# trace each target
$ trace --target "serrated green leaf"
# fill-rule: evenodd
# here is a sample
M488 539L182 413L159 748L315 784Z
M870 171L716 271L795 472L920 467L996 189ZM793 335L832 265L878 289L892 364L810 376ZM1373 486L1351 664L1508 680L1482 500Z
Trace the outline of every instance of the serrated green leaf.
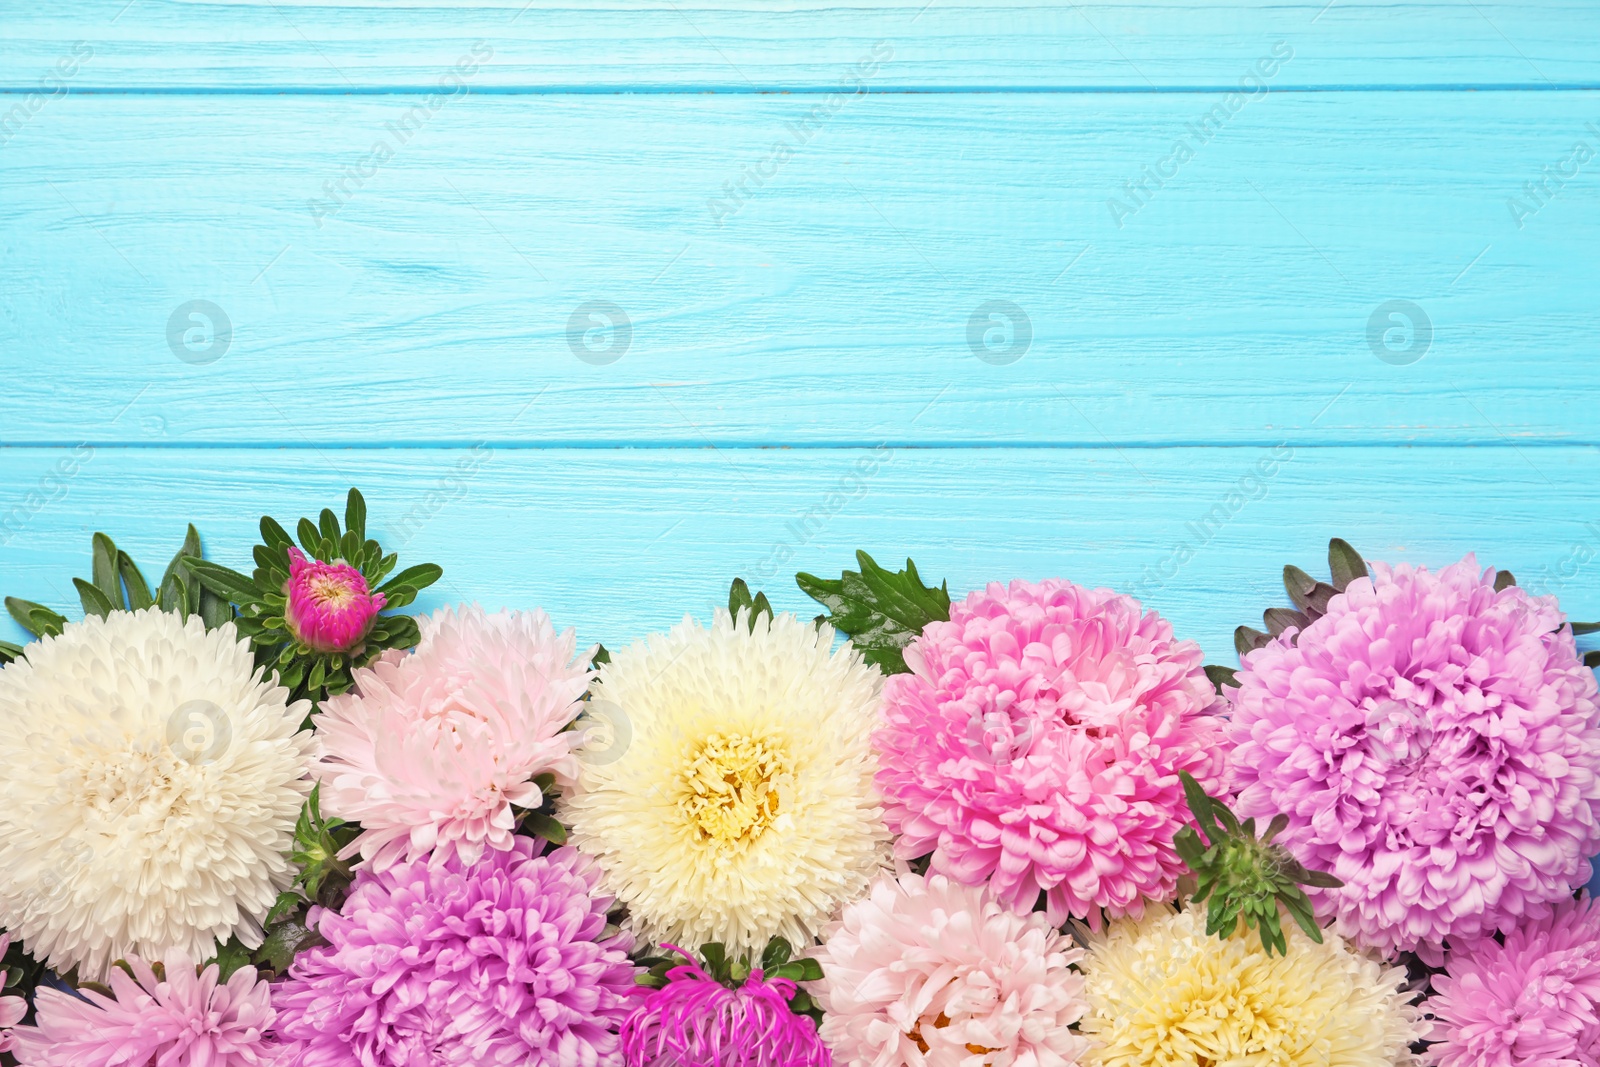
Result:
M232 936L227 942L220 946L216 955L206 964L217 963L220 971L220 981L226 982L229 977L241 968L251 965L251 952L239 940L236 936Z
M1333 587L1342 594L1351 581L1368 576L1368 570L1360 554L1347 542L1339 538L1332 538L1329 543L1329 564Z
M894 573L878 565L865 551L856 552L860 571L844 571L839 580L825 580L804 572L795 576L798 587L829 610L828 622L850 638L851 643L868 663L872 663L888 674L908 672L902 652L930 622L948 620L950 603L947 587L934 588L923 585L912 560L907 559L905 569Z
M321 940L316 931L295 920L287 920L270 929L255 955L256 961L268 967L277 974L283 974L288 971L298 953Z
M127 607L117 569L118 551L112 539L104 533L96 532L92 538L92 584L103 596L108 606L107 613L111 610L121 610ZM90 611L86 602L85 611Z
M280 893L263 921L263 926L270 926L306 902L304 897L292 890L287 890Z
M363 495L353 486L348 492L345 514L345 527L347 531L355 534L358 540L365 540L367 510Z
M86 615L94 615L104 618L116 609L104 592L98 586L79 578L74 578L73 582L78 591L82 605Z

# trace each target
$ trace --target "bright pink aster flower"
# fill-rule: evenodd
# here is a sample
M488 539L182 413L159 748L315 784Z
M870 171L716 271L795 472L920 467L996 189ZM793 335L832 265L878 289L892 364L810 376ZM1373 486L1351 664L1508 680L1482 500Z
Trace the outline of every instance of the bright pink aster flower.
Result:
M10 1028L16 1026L26 1016L28 1008L26 1000L21 997L0 997L0 1052L10 1051L14 1046L16 1039ZM0 934L0 960L3 960L11 941L10 934ZM4 972L0 970L0 977Z
M1143 900L1169 898L1184 867L1172 845L1173 835L1189 819L1178 772L1186 770L1215 793L1222 763L1213 687L1203 672L1201 651L1194 642L1175 642L1168 622L1130 597L1054 579L1038 583L993 584L952 606L950 621L930 623L904 653L912 672L888 678L884 695L885 725L877 735L887 822L900 835L896 854L909 859L932 851L932 869L966 885L989 881L996 898L1018 911L1030 911L1043 890L1051 923L1060 925L1070 914L1098 921L1098 909L1142 915Z
M1425 1003L1435 1020L1432 1052L1439 1067L1600 1067L1600 912L1586 899L1556 905L1551 915L1515 926L1504 935L1504 945L1488 936L1449 952L1448 974L1431 979L1438 994Z
M660 989L643 991L644 998L624 1022L621 1033L626 1067L830 1067L832 1061L810 1018L795 1014L787 1005L798 989L794 982L780 978L766 979L761 969L754 969L737 991L712 979L697 963L690 961L667 972L668 984ZM664 945L668 949L688 957L674 946Z
M539 856L531 839L519 836L509 851L491 851L469 866L453 855L444 864L404 863L381 873L361 870L340 913L320 912L316 925L329 944L301 953L276 996L279 1036L290 1045L285 1061L298 1067L574 1067L615 1067L622 1061L617 1030L632 1004L637 970L627 957L633 941L627 933L605 934L611 898L595 893L600 871L570 847Z
M1332 917L1342 935L1381 950L1414 949L1435 960L1443 938L1471 938L1549 914L1549 906L1589 879L1588 857L1600 850L1600 722L1594 674L1582 665L1554 597L1533 597L1514 586L1495 592L1493 569L1480 573L1471 555L1435 574L1419 567L1373 564L1371 577L1355 580L1292 644L1293 629L1245 657L1233 702L1231 771L1240 817L1288 814L1290 827L1277 838L1307 866L1331 872L1346 882L1342 889L1310 891L1321 915Z
M547 771L566 781L578 772L572 747L581 734L563 731L582 709L579 699L588 685L587 655L577 660L573 630L558 635L543 612L488 614L475 606L461 610L446 609L422 621L420 643L412 655L387 654L369 668L354 671L355 691L326 699L314 720L321 749L314 772L321 781L320 803L324 813L361 823L365 830L350 847L379 868L434 852L440 862L453 851L471 864L487 849L510 849L515 825L512 805L535 809L543 803L542 790L530 780Z
M343 560L328 562L308 558L299 548L289 547L290 575L284 589L286 595L285 622L290 633L316 652L338 652L350 650L359 644L386 603L385 594L369 592L368 584L361 571Z
M128 960L133 976L118 968L111 969L109 981L114 997L83 989L82 1000L58 989L40 988L35 998L37 1025L15 1029L17 1061L25 1067L262 1067L276 1063L280 1050L268 1035L275 1019L268 986L250 966L235 971L226 983L219 983L220 968L213 963L197 975L195 963L183 951L173 951L163 959L164 978L158 980L150 964L136 957Z

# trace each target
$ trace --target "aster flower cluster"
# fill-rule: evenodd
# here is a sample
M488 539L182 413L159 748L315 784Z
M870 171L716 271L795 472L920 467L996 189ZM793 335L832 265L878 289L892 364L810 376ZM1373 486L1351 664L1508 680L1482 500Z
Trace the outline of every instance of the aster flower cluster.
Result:
M352 490L342 524L330 509L289 533L265 518L252 577L203 560L194 530L154 593L127 555L98 534L80 622L14 597L7 606L38 640L0 653L0 1056L23 1067L1215 1067L1600 1067L1600 914L1581 892L1600 847L1600 691L1558 606L1469 558L1441 570L1367 562L1342 540L1330 546L1330 581L1285 568L1292 608L1268 609L1265 632L1240 628L1240 669L1204 665L1199 648L1133 597L1060 579L993 583L960 597L861 555L838 579L796 578L827 614L803 621L736 579L726 608L608 652L537 612L447 606L418 617L397 614L440 574L431 564L404 570L366 534L365 500Z

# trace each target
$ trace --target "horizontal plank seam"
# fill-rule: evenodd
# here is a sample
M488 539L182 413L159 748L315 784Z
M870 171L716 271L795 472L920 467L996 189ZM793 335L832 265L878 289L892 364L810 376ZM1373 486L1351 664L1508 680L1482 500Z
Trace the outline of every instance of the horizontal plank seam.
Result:
M734 85L642 85L609 83L596 85L520 85L480 86L467 90L466 95L499 96L541 95L673 95L790 96L826 95L837 91L836 85L755 87ZM399 96L429 95L438 92L437 84L358 86L118 86L72 87L69 95L128 96ZM1097 94L1202 95L1237 91L1236 83L1168 86L1136 85L1005 86L957 85L878 86L859 95L1093 95ZM1271 86L1270 93L1527 92L1600 92L1600 81L1579 82L1417 83L1316 84ZM20 97L39 93L38 86L0 86L0 97Z
M1600 439L1499 438L1487 433L1480 437L1407 441L1395 440L1358 441L1296 438L1293 434L1234 441L1010 441L986 439L937 441L900 439L889 437L788 442L694 439L635 439L555 441L510 440L485 437L415 441L288 441L208 442L100 441L91 437L32 441L0 441L0 451L67 449L87 444L97 448L137 451L319 451L456 450L484 446L507 450L584 451L609 450L665 451L752 450L804 451L847 450L879 447L936 451L985 450L1050 450L1071 451L1206 449L1262 449L1284 444L1296 448L1343 449L1374 448L1430 449L1458 448L1523 450L1549 448L1600 448Z

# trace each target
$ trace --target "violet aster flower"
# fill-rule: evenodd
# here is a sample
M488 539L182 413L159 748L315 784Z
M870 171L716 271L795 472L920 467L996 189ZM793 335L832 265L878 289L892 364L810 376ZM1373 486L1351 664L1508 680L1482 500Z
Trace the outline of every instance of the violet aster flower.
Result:
M1333 918L1340 933L1384 952L1411 948L1436 961L1444 938L1471 938L1542 916L1590 877L1589 857L1600 851L1600 718L1594 673L1583 667L1553 597L1533 597L1513 585L1496 592L1494 570L1480 572L1471 555L1435 574L1421 567L1376 565L1329 602L1326 614L1296 635L1293 629L1244 657L1233 698L1231 772L1241 818L1285 812L1291 823L1277 840L1305 864L1343 879L1343 888L1311 891L1320 916Z
M363 869L339 913L323 912L315 921L328 944L301 953L274 999L279 1009L278 1035L290 1045L286 1060L298 1067L472 1067L513 1063L519 1067L615 1067L622 1062L617 1030L633 1001L636 969L627 957L631 936L605 933L610 898L593 894L599 871L572 848L536 855L532 840L520 836L509 851L488 851L476 864L464 865L455 853L441 865L422 860L399 864L379 874Z
M831 1059L810 1018L793 1013L788 1004L798 986L786 978L767 979L761 969L754 969L737 991L717 982L681 950L666 944L667 949L684 956L688 962L667 972L668 985L648 992L622 1026L622 1038L626 1067L830 1067Z
M1450 951L1447 974L1431 980L1438 994L1424 1005L1435 1017L1433 1038L1440 1042L1431 1050L1440 1067L1597 1067L1600 1063L1600 912L1587 900L1558 904L1551 915L1516 926L1504 934L1504 945L1489 936Z
M23 997L0 997L0 1052L10 1051L14 1047L15 1038L10 1028L16 1026L27 1015L28 1005ZM11 941L10 934L0 933L0 960L3 960ZM0 968L0 981L4 976L4 970Z
M1053 579L1038 583L993 584L952 605L949 622L931 622L904 652L912 673L893 675L885 684L878 781L900 858L932 853L932 871L969 886L988 882L995 899L1026 913L1045 892L1050 923L1059 925L1070 915L1098 920L1100 911L1140 914L1145 899L1170 899L1185 868L1173 846L1174 833L1190 818L1178 772L1189 771L1208 792L1220 792L1220 727L1210 711L1218 703L1196 643L1174 641L1170 624L1129 597Z

